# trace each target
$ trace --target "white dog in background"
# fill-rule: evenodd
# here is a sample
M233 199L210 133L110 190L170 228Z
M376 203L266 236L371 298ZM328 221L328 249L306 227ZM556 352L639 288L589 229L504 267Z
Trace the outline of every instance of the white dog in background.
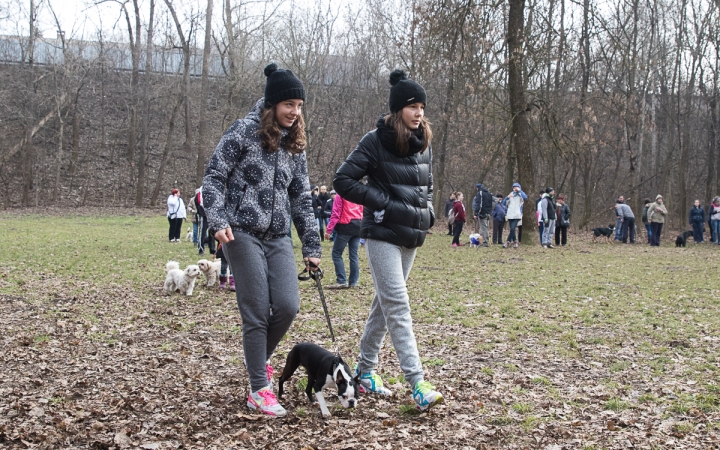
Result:
M472 233L474 234L470 234L470 242L471 246L475 248L479 248L483 243L483 238L480 234L476 233Z
M219 275L221 268L221 262L219 259L214 261L210 261L205 259L202 259L197 262L197 265L205 277L207 282L207 286L212 286L216 284L219 280Z
M185 235L185 240L188 241L192 239L193 237L193 231L192 227L188 227L186 237Z
M187 296L192 295L196 279L201 273L200 268L196 265L188 265L185 270L181 270L178 262L170 261L166 265L166 270L167 274L163 289L170 294L177 291Z

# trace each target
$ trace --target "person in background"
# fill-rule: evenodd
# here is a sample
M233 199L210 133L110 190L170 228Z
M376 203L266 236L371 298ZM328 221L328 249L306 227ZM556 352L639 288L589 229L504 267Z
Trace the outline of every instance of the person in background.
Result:
M323 207L323 213L324 217L331 218L333 206L334 206L334 200L336 197L336 190L331 190L329 194L330 195L330 199L326 201ZM330 233L325 233L330 235L330 240L334 242L334 232Z
M711 203L708 209L708 215L710 224L712 244L720 245L720 197L715 197Z
M641 216L641 220L645 226L647 235L648 243L651 244L652 242L651 238L652 236L652 232L650 224L648 220L648 209L652 201L648 198L644 198L644 204Z
M557 221L555 231L555 246L565 246L567 243L567 233L570 223L571 212L569 207L565 202L565 196L561 194L557 196L556 219Z
M449 199L445 202L445 206L443 216L446 220L449 216L449 212L453 209L453 205L455 201L456 197L454 192L450 194ZM447 235L453 236L453 226L450 224L448 224L448 231Z
M545 192L545 195L541 203L542 213L542 220L544 225L542 239L542 248L554 248L552 241L555 233L556 219L556 205L554 199L554 190L552 187L548 187Z
M195 193L194 201L199 220L199 224L198 228L200 232L198 240L198 254L203 255L205 245L208 245L209 251L211 255L215 255L216 251L215 246L215 239L209 235L209 226L204 206L202 186Z
M495 206L492 213L493 221L493 244L503 244L502 234L504 227L505 220L505 216L507 211L505 207L502 202L502 197L501 193L496 195L497 202L495 202Z
M648 208L648 220L651 226L652 235L651 246L660 246L661 234L667 212L666 206L664 204L662 195L658 194L654 203L650 204Z
M334 200L327 200L333 202L333 207L330 219L326 231L326 239L331 239L331 235L335 235L332 253L332 259L334 264L336 279L336 283L327 287L331 289L338 289L351 288L357 285L359 277L359 264L358 251L360 240L360 226L363 215L363 206L343 199L341 196L334 194ZM345 267L342 255L347 246L348 250L350 269L349 279L346 275ZM336 192L332 190L331 194Z
M289 70L279 69L274 63L264 68L266 79L265 96L259 99L244 119L236 120L223 135L207 165L203 182L204 205L208 221L216 239L223 244L223 250L233 273L243 273L242 289L234 291L242 321L242 345L250 385L246 404L249 408L274 417L284 416L287 412L279 403L273 391L271 358L277 346L290 328L300 308L299 284L292 242L287 236L292 221L302 245L303 262L308 271L318 271L322 251L311 200L306 155L307 140L302 112L305 97L304 84Z
M455 214L455 221L453 224L453 238L451 246L454 247L463 246L460 242L460 238L466 218L465 207L463 203L464 196L462 192L456 192L456 200L453 206L453 211Z
M222 289L226 288L226 286L232 291L236 290L234 278L231 269L228 277L228 269L229 267L227 259L224 254L222 247L223 243L219 243L217 246L216 256L221 260L221 267L219 277L219 288Z
M544 231L544 222L542 219L543 209L542 211L543 205L543 198L547 195L545 191L540 191L538 195L538 199L536 201L536 220L538 227L539 234L540 240L541 245L544 245L543 237Z
M493 210L493 195L479 182L476 186L477 192L472 202L473 213L475 221L474 233L479 233L483 239L482 247L489 247L489 222L491 214Z
M328 223L330 219L330 215L325 215L325 205L331 196L327 191L327 187L325 185L321 185L319 191L318 198L318 202L321 206L321 217L323 220L323 228L326 228Z
M635 217L630 206L623 202L616 205L616 209L621 221L621 239L622 243L628 243L628 236L631 244L635 244Z
M705 218L705 212L704 208L700 205L700 200L695 200L694 203L689 212L689 223L692 227L693 233L693 239L696 244L704 242L704 238L703 233Z
M337 171L333 184L340 197L364 206L361 235L366 241L365 246L375 292L360 343L360 352L356 372L360 377L360 391L391 395L391 391L384 387L381 377L375 372L382 343L388 330L405 379L411 385L413 401L418 409L425 410L444 401L444 397L426 380L413 329L407 282L418 248L423 245L428 231L435 221L432 199L433 190L431 132L429 121L425 117L426 94L424 88L399 69L390 74L390 113L381 116L374 130L367 133ZM367 176L367 184L360 182Z
M621 241L622 231L622 218L620 215L618 207L619 205L624 204L624 196L620 195L616 200L614 207L614 209L616 216L616 223L614 241Z
M317 227L319 232L320 240L324 242L324 227L323 210L323 206L320 202L319 195L319 188L315 185L311 185L311 194L313 210Z
M519 183L514 183L512 186L512 190L503 201L503 205L506 206L506 218L509 224L509 234L506 242L502 247L507 248L512 242L514 248L518 248L518 238L516 235L516 229L522 218L523 208L524 201L527 199L527 195L523 192Z
M169 242L180 242L180 237L182 223L187 214L184 202L180 196L180 192L177 188L173 188L170 195L167 200L167 214L169 226Z
M198 222L197 211L194 205L194 201L190 201L187 206L187 214L191 219L193 230L193 241L192 239L193 244L197 244L198 234Z

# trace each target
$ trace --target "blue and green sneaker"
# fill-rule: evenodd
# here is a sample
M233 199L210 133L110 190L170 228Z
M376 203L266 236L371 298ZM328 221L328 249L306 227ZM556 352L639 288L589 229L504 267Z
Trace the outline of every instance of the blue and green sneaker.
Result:
M436 405L444 402L444 398L440 392L434 391L435 387L428 382L424 381L416 383L412 396L417 408L421 411L425 411Z
M377 374L373 371L369 372L360 374L360 384L359 388L361 393L375 393L388 396L392 396L392 391L384 387L382 378ZM358 370L356 365L355 369L355 373L358 374Z

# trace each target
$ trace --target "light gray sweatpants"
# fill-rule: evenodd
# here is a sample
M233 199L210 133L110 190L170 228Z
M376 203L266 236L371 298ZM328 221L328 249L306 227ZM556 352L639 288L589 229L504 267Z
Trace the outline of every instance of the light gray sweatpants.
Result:
M254 392L268 385L265 367L266 360L270 358L278 344L290 327L299 310L300 299L294 252L291 239L284 237L268 240L262 240L237 230L233 230L234 240L222 246L236 280L236 298L242 321L243 349L252 392Z
M401 247L384 241L367 239L365 244L367 255L376 293L372 301L370 311L361 340L358 369L362 374L374 370L378 363L378 356L383 341L388 330L406 380L414 387L416 383L422 381L424 376L413 328L406 282L413 264L417 249Z
M556 220L548 220L548 224L544 227L543 231L542 240L542 245L552 245L555 232L555 226Z

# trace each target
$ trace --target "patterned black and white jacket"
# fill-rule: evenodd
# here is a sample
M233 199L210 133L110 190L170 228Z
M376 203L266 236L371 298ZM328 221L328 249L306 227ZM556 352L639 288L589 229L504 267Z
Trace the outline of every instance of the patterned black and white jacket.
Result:
M262 149L258 131L260 127L260 115L264 102L262 97L244 119L236 120L223 135L207 165L202 185L203 201L205 207L209 228L214 231L229 227L236 231L244 232L260 239L272 239L284 237L289 233L292 219L301 239L303 257L321 258L321 246L312 206L306 156L305 152L294 155L282 148L278 151L270 153Z

